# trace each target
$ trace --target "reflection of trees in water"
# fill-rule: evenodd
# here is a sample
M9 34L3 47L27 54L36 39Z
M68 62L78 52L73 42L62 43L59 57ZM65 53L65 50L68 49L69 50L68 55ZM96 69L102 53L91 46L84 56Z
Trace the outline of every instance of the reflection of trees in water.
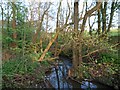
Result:
M105 88L110 89L110 87L108 87L105 85L97 83L87 81L87 78L86 81L83 81L80 83L79 84L77 80L67 79L66 80L67 75L67 71L69 68L67 68L69 64L70 68L71 67L70 61L69 63L68 60L64 60L63 62L56 62L59 64L55 64L57 65L53 68L52 67L52 71L51 74L48 75L49 79L48 80L54 88L58 89L58 90L66 88L64 89L68 88L67 89L77 88L82 89L92 89L101 88Z
M59 74L58 67L57 65L55 68L56 76L57 80L58 90L60 90L60 86L59 77L58 72Z

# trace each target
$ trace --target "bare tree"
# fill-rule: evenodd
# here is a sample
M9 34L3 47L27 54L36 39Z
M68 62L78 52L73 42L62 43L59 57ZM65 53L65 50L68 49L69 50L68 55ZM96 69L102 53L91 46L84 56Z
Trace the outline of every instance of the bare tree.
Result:
M87 19L94 11L99 10L100 6L101 6L102 2L98 2L97 5L90 10L89 10L85 13L81 27L81 34L84 30L84 29L86 22Z
M59 17L61 4L62 1L60 1L57 13L57 17L56 26L56 32L58 32L59 28L58 30L59 26ZM58 42L58 36L57 39L55 41L55 52L54 56L57 56Z
M115 2L114 0L111 5L111 6L110 19L108 24L108 28L106 33L110 31L111 26L114 14L116 7L117 9L118 1Z
M46 8L42 15L41 19L39 23L39 25L36 32L33 37L32 42L35 43L37 39L39 33L41 29L42 25L45 15L50 7L51 5L51 4L50 2L47 8Z
M68 26L68 24L67 23L70 16L70 6L68 6L69 10L68 14L65 21L64 25L63 25L60 27L58 27L56 28L57 32L56 32L54 37L52 37L54 38L50 40L46 48L43 52L43 53L39 59L38 61L42 61L44 59L45 55L48 51L57 38L61 30L62 30ZM57 31L57 29L58 29L58 30Z
M92 30L93 26L96 22L96 14L92 14L94 15L90 15L88 18L89 31L89 33L92 37ZM87 13L87 9L88 9L91 7L93 3L91 3L91 6L90 4L89 8L88 7L88 3L86 1L86 10L85 10ZM91 24L91 18L90 20L91 16L94 16L95 17L93 22Z

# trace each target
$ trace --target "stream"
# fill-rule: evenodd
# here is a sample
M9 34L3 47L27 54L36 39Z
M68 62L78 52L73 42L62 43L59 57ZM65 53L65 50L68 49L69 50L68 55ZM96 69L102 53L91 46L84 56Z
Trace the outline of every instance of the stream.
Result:
M60 60L57 60L57 64L58 63L56 67L54 67L51 69L51 73L47 74L46 74L45 78L52 86L54 88L57 90L66 89L70 90L74 88L79 88L81 90L94 90L92 89L101 90L101 89L108 90L112 90L114 89L110 87L103 84L102 84L95 82L82 81L82 84L76 81L72 80L70 80L66 79L67 75L67 72L70 67L71 69L72 64L71 60L67 58L63 57L65 58L60 58Z

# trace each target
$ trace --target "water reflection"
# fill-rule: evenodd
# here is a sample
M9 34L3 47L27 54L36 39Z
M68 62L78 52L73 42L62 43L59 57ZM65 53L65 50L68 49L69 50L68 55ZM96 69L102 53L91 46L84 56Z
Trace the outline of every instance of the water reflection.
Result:
M77 82L66 80L67 75L67 71L72 65L70 61L69 60L65 60L62 62L58 63L58 65L56 67L52 68L51 72L52 71L49 75L47 75L46 79L51 83L53 87L57 90L64 89L62 90L66 89L65 90L67 89L70 90L74 88L79 88L81 90L90 90L100 88L97 86L100 86L87 81L82 81L82 84L81 84ZM101 85L100 87L102 87Z
M82 89L87 90L91 88L95 89L96 88L98 87L92 83L87 81L83 81L81 87Z
M70 84L65 80L66 74L66 70L63 66L59 66L58 69L54 68L52 70L53 72L49 75L48 76L47 80L49 80L53 87L59 90L61 88L72 88ZM61 70L62 70L62 71L61 72Z

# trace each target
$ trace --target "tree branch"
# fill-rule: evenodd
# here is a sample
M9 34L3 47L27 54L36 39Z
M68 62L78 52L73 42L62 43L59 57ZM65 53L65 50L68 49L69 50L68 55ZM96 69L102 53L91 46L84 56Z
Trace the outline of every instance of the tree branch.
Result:
M92 54L100 51L105 50L105 48L100 48L102 49L98 49L87 54L81 57L83 58L88 56ZM119 45L120 45L120 43L118 43L114 45L109 48L113 48Z
M36 32L33 37L32 42L35 43L37 39L38 33L39 33L42 26L42 23L45 15L49 8L50 8L51 4L49 4L48 8L45 10L42 16L38 27Z
M94 11L98 10L102 3L103 2L98 2L98 4L90 10L87 11L84 16L81 28L81 34L84 30L84 26L85 28L86 21L89 15L90 16Z
M68 26L67 24L70 14L70 7L69 9L69 13L67 17L66 16L66 21L64 25L61 27L56 27L57 32L56 33L54 37L49 43L45 50L44 50L42 55L41 56L38 61L42 61L44 59L45 55L50 48L57 38L59 34L59 32ZM69 7L69 6L68 5L68 7ZM60 30L57 30L58 29Z

